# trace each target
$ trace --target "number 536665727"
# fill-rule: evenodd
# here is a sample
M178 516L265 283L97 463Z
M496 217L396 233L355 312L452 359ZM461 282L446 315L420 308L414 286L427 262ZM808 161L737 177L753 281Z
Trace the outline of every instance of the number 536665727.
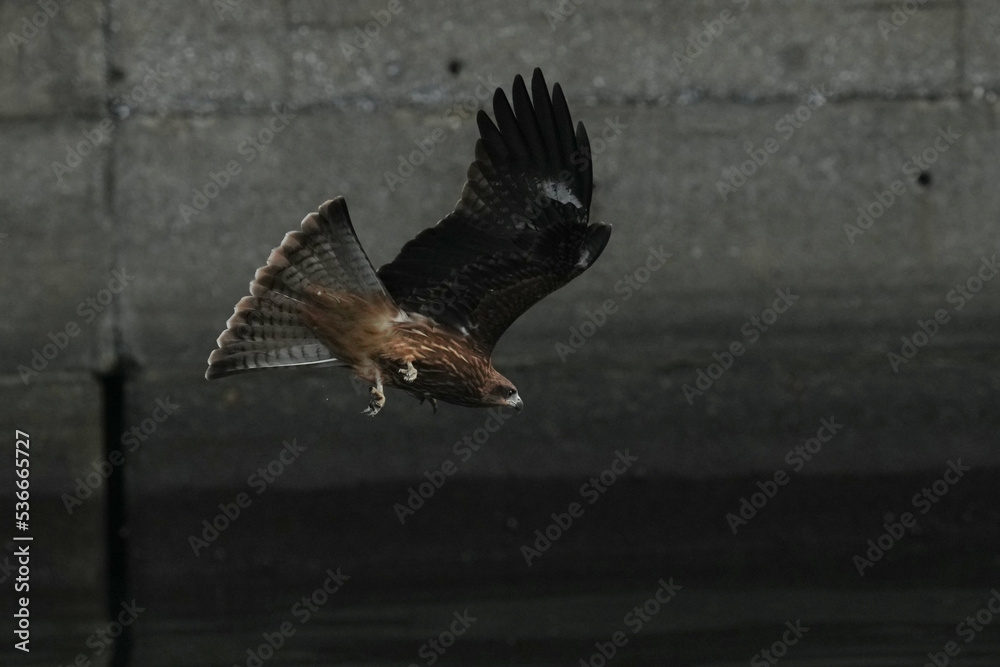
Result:
M29 515L29 463L30 435L17 429L16 433L15 456L16 474L18 478L15 483L17 490L15 494L18 501L15 505L15 521L28 521Z

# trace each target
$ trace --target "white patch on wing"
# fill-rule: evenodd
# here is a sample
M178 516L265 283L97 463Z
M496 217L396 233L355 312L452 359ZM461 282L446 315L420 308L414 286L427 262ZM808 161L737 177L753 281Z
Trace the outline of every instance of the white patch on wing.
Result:
M404 324L411 323L419 323L429 328L433 328L435 324L434 320L426 316L419 313L406 311L400 309L396 316L391 320L395 323L400 323ZM426 336L425 333L417 329L410 330L419 335Z
M541 185L545 194L551 199L563 203L570 203L577 207L582 208L582 204L564 183L551 181L542 181Z
M590 256L590 251L586 248L584 248L581 253L580 257L576 263L576 267L580 268L585 269L589 266Z
M433 318L416 312L406 311L400 309L392 321L396 323L420 323L429 328L433 329L439 327L440 323ZM476 325L465 326L459 325L456 330L466 337L471 336L471 331L479 327ZM426 336L426 334L413 328L412 332L421 335Z

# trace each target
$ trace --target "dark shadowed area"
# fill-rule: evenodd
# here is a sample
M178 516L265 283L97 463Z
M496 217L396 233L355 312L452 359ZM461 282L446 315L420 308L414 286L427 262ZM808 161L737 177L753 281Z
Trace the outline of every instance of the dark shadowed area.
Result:
M996 665L1000 655L999 263L1000 17L992 0L736 0L467 2L248 0L41 0L0 3L0 274L0 401L4 434L0 470L0 661L3 665L257 667L276 665L783 666ZM328 198L345 196L360 240L376 268L456 205L478 134L474 112L535 67L564 89L571 112L590 132L594 163L593 219L614 224L610 243L595 266L518 319L496 347L493 363L520 390L523 412L428 407L393 389L377 418L362 416L369 390L338 369L284 369L205 381L206 359L252 276L287 232Z

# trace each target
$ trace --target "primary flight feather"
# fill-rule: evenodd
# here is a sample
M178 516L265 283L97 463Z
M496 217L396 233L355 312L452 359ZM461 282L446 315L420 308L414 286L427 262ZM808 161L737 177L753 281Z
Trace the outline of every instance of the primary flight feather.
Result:
M520 410L523 402L513 384L493 368L490 355L501 334L528 308L587 269L599 257L610 237L611 225L588 221L593 184L590 145L583 123L574 126L559 83L550 93L540 70L533 71L530 96L521 76L515 77L511 103L500 88L492 100L496 125L482 109L477 116L480 135L461 198L452 213L405 244L394 260L375 271L358 240L342 196L327 202L301 222L301 230L288 233L250 283L251 296L241 299L209 358L208 379L263 368L325 363L346 366L372 386L367 414L376 415L385 404L384 387L397 387L420 398L473 407L510 406Z

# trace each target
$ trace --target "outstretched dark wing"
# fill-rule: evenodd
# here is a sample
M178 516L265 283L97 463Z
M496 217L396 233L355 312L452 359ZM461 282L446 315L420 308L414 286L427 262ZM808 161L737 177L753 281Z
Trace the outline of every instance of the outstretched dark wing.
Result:
M476 145L476 159L469 168L461 199L451 214L407 243L396 258L378 270L380 279L403 310L420 313L459 330L484 352L489 352L509 325L532 305L579 275L597 259L610 238L611 225L588 222L592 188L592 169L589 141L582 122L575 129L559 83L554 85L552 98L539 68L533 73L531 99L519 74L513 85L513 109L501 88L496 91L493 102L497 125L481 110L477 117L481 136Z

